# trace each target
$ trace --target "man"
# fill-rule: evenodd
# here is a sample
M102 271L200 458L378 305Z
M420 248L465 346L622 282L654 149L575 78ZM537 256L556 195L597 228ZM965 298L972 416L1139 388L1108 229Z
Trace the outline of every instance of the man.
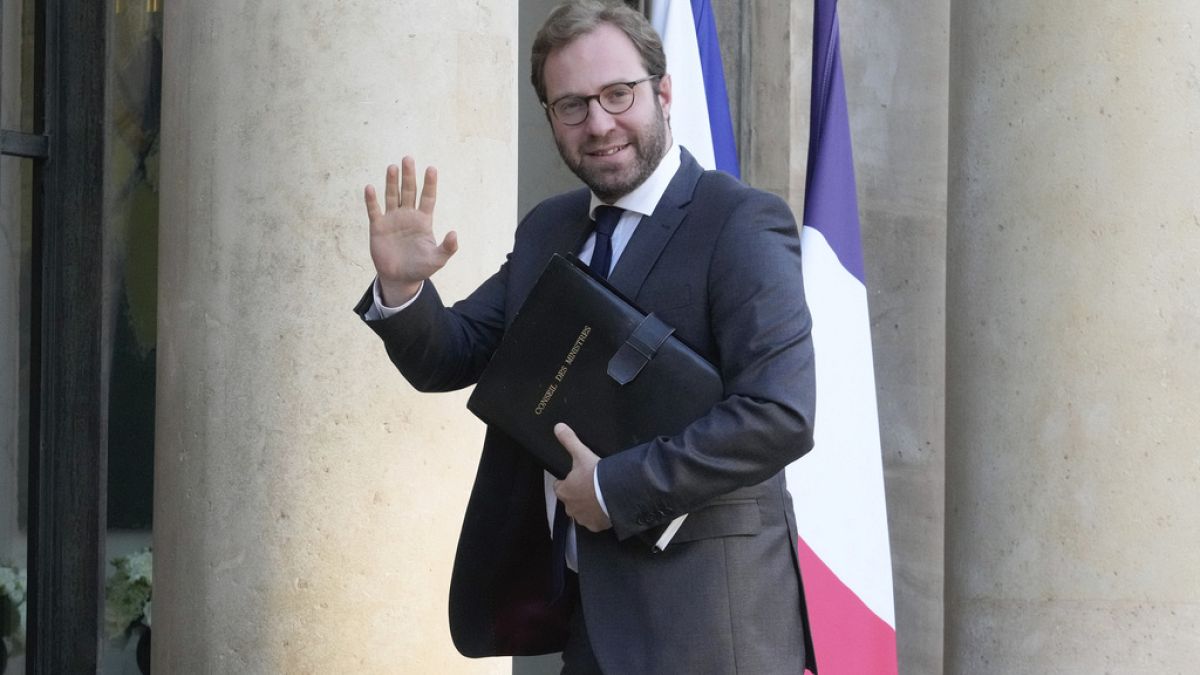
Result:
M812 446L814 387L809 315L803 299L798 233L785 203L716 172L705 172L670 138L671 85L660 41L642 15L626 7L586 1L564 4L551 13L533 46L532 79L563 160L587 187L539 203L520 223L508 261L470 296L447 309L429 280L458 249L453 231L439 243L431 231L438 176L428 167L418 198L414 161L388 168L383 209L370 185L365 193L377 279L356 309L383 339L390 357L411 384L421 390L448 390L473 385L551 254L576 252L645 310L654 312L721 371L726 398L682 432L599 458L563 424L555 432L575 463L564 481L553 481L511 438L489 428L461 535L451 584L450 625L457 648L467 656L564 652L564 673L800 673L813 663L796 552L797 535L782 469ZM576 523L565 539L568 572L562 589L550 581L563 562L549 535L559 507ZM636 535L689 513L672 542L657 554ZM611 233L592 221L606 204L624 208Z

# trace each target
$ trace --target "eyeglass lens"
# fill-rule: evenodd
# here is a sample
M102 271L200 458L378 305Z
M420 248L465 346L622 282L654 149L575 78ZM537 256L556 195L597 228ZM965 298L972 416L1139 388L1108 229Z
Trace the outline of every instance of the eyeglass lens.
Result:
M553 104L554 112L560 122L569 125L582 123L588 115L591 98L597 99L602 109L613 115L624 113L631 107L634 101L634 89L627 83L616 83L605 88L598 94L590 97L574 96L563 99Z

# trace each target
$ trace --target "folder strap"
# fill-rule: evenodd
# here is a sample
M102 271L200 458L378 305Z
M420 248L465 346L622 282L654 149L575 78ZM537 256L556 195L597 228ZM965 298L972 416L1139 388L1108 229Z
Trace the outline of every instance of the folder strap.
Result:
M672 333L674 329L666 324L651 313L644 318L608 363L607 374L622 386L633 381Z

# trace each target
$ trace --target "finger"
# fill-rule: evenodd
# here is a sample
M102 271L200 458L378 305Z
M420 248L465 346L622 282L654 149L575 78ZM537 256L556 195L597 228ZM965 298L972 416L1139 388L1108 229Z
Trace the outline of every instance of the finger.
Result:
M400 198L400 208L411 208L415 206L416 197L415 161L411 156L407 156L402 159Z
M558 441L568 452L574 460L583 452L589 449L580 441L575 433L569 426L564 423L557 423L554 428L554 433Z
M364 199L368 217L370 222L374 222L381 214L374 185L367 185L364 191Z
M399 185L398 181L399 171L399 167L393 164L388 166L386 173L385 186L385 206L388 211L396 209L399 204Z
M554 483L553 488L553 492L560 502L562 502L562 506L567 514L573 518L572 507L570 506L571 498L568 494L569 493L567 480L559 480ZM572 475L577 470L572 468ZM568 480L572 477L569 473Z
M437 171L435 167L430 166L425 170L424 183L421 192L420 199L419 210L429 215L433 214L437 193Z

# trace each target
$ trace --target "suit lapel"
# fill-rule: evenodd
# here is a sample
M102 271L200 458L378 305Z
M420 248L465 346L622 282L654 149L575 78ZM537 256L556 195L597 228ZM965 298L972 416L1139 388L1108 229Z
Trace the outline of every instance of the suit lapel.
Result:
M564 255L577 253L590 232L591 223L588 214L590 194L585 188L572 195L569 204L555 216L551 216L547 226L540 228L538 235L533 241L532 255L528 258L531 264L514 267L510 284L510 306L506 318L506 325L511 324L519 307L554 254Z
M642 219L609 277L609 282L628 298L635 298L647 276L686 214L686 207L691 201L697 183L704 171L685 149L681 149L681 166L671 181L652 214Z
M578 209L573 209L572 219L567 227L562 228L560 237L556 239L554 252L564 256L568 254L577 254L583 246L592 230L592 222L589 216L588 207L591 199L584 199Z
M548 262L552 255L556 253L562 255L577 254L590 234L592 224L589 215L588 208L590 201L590 191L581 188L573 197L571 205L563 222L549 229L550 236L543 242L545 247L541 258Z

